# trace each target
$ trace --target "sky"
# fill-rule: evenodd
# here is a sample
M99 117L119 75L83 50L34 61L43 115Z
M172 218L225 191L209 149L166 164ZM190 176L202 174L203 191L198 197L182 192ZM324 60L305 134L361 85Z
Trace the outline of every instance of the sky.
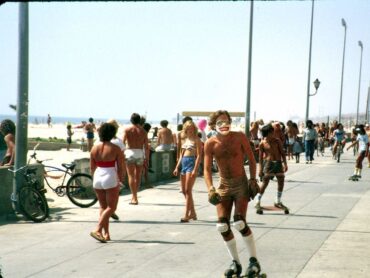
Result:
M164 119L172 120L183 111L214 111L220 109L243 113L246 109L248 69L250 2L217 1L219 2L76 2L43 3L37 2L29 4L29 115L48 115L66 117L87 117L129 119L133 112L146 115L148 120L156 121ZM306 110L311 13L312 1L254 1L251 86L251 120L257 119L272 120L304 119ZM360 87L360 112L364 114L370 81L370 0L325 0L315 1L311 66L311 83L317 78L321 81L318 93L310 98L310 117L338 117L344 38L344 28L341 23L342 17L347 22L347 28L343 88L342 114L356 113L358 92ZM18 3L4 3L0 8L0 114L15 114L7 105L17 103L18 57ZM360 64L361 50L358 44L359 39L364 43L360 83ZM316 91L311 84L311 94Z

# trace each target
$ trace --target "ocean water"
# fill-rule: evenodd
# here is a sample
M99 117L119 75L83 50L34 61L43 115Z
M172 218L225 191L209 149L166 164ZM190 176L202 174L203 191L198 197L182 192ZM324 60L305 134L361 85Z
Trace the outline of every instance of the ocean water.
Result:
M51 115L52 120L52 124L64 124L68 123L75 124L79 124L83 121L88 121L88 118L74 117L54 117ZM33 116L31 114L28 118L28 123L31 124L46 124L47 122L47 115L43 116ZM5 119L9 119L15 122L16 122L16 114L12 115L1 115L0 113L0 121L4 120ZM108 120L108 118L94 118L94 122L98 124L102 122L104 122ZM115 119L121 124L128 124L131 122L127 119Z

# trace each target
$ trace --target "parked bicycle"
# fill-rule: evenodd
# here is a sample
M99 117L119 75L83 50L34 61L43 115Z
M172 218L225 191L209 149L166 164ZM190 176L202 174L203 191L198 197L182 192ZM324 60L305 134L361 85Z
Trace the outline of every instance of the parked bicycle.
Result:
M35 222L41 222L45 220L49 215L49 207L47 201L45 197L46 189L42 187L42 185L37 178L36 175L37 168L30 168L26 165L18 169L14 169L10 168L8 170L14 173L14 178L16 179L23 178L21 187L19 192L16 197L12 196L12 200L18 202L20 211L25 217ZM23 175L17 175L17 172L21 172Z
M43 164L44 168L44 180L48 187L56 194L61 197L67 195L70 201L77 206L84 208L89 207L93 205L97 202L97 198L95 192L93 188L93 180L91 175L83 173L75 173L73 172L76 166L75 162L70 164L64 163L61 164L63 168L53 166L44 164L44 162L51 159L42 160L38 160L36 150L38 146L37 144L32 155L31 155L28 164L33 159L38 163ZM52 184L48 179L58 179L62 178L62 182L53 188ZM49 174L53 172L63 173L59 176L54 176Z

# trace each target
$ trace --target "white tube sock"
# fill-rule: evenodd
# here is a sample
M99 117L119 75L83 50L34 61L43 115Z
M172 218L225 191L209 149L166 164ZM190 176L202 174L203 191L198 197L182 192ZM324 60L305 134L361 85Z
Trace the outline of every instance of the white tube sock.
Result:
M242 238L246 244L250 257L254 257L257 258L256 251L256 247L254 238L253 233L248 236Z
M236 242L235 238L232 239L228 241L224 241L227 248L229 254L231 258L239 263L241 263L240 262L237 249Z

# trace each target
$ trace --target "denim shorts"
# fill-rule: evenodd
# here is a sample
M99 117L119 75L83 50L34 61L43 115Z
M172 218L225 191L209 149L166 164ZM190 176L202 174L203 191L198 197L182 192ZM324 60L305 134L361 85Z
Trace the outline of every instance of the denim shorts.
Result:
M195 166L195 157L193 156L183 156L181 162L182 167L181 171L181 175L186 175L184 174L189 173L193 171Z

